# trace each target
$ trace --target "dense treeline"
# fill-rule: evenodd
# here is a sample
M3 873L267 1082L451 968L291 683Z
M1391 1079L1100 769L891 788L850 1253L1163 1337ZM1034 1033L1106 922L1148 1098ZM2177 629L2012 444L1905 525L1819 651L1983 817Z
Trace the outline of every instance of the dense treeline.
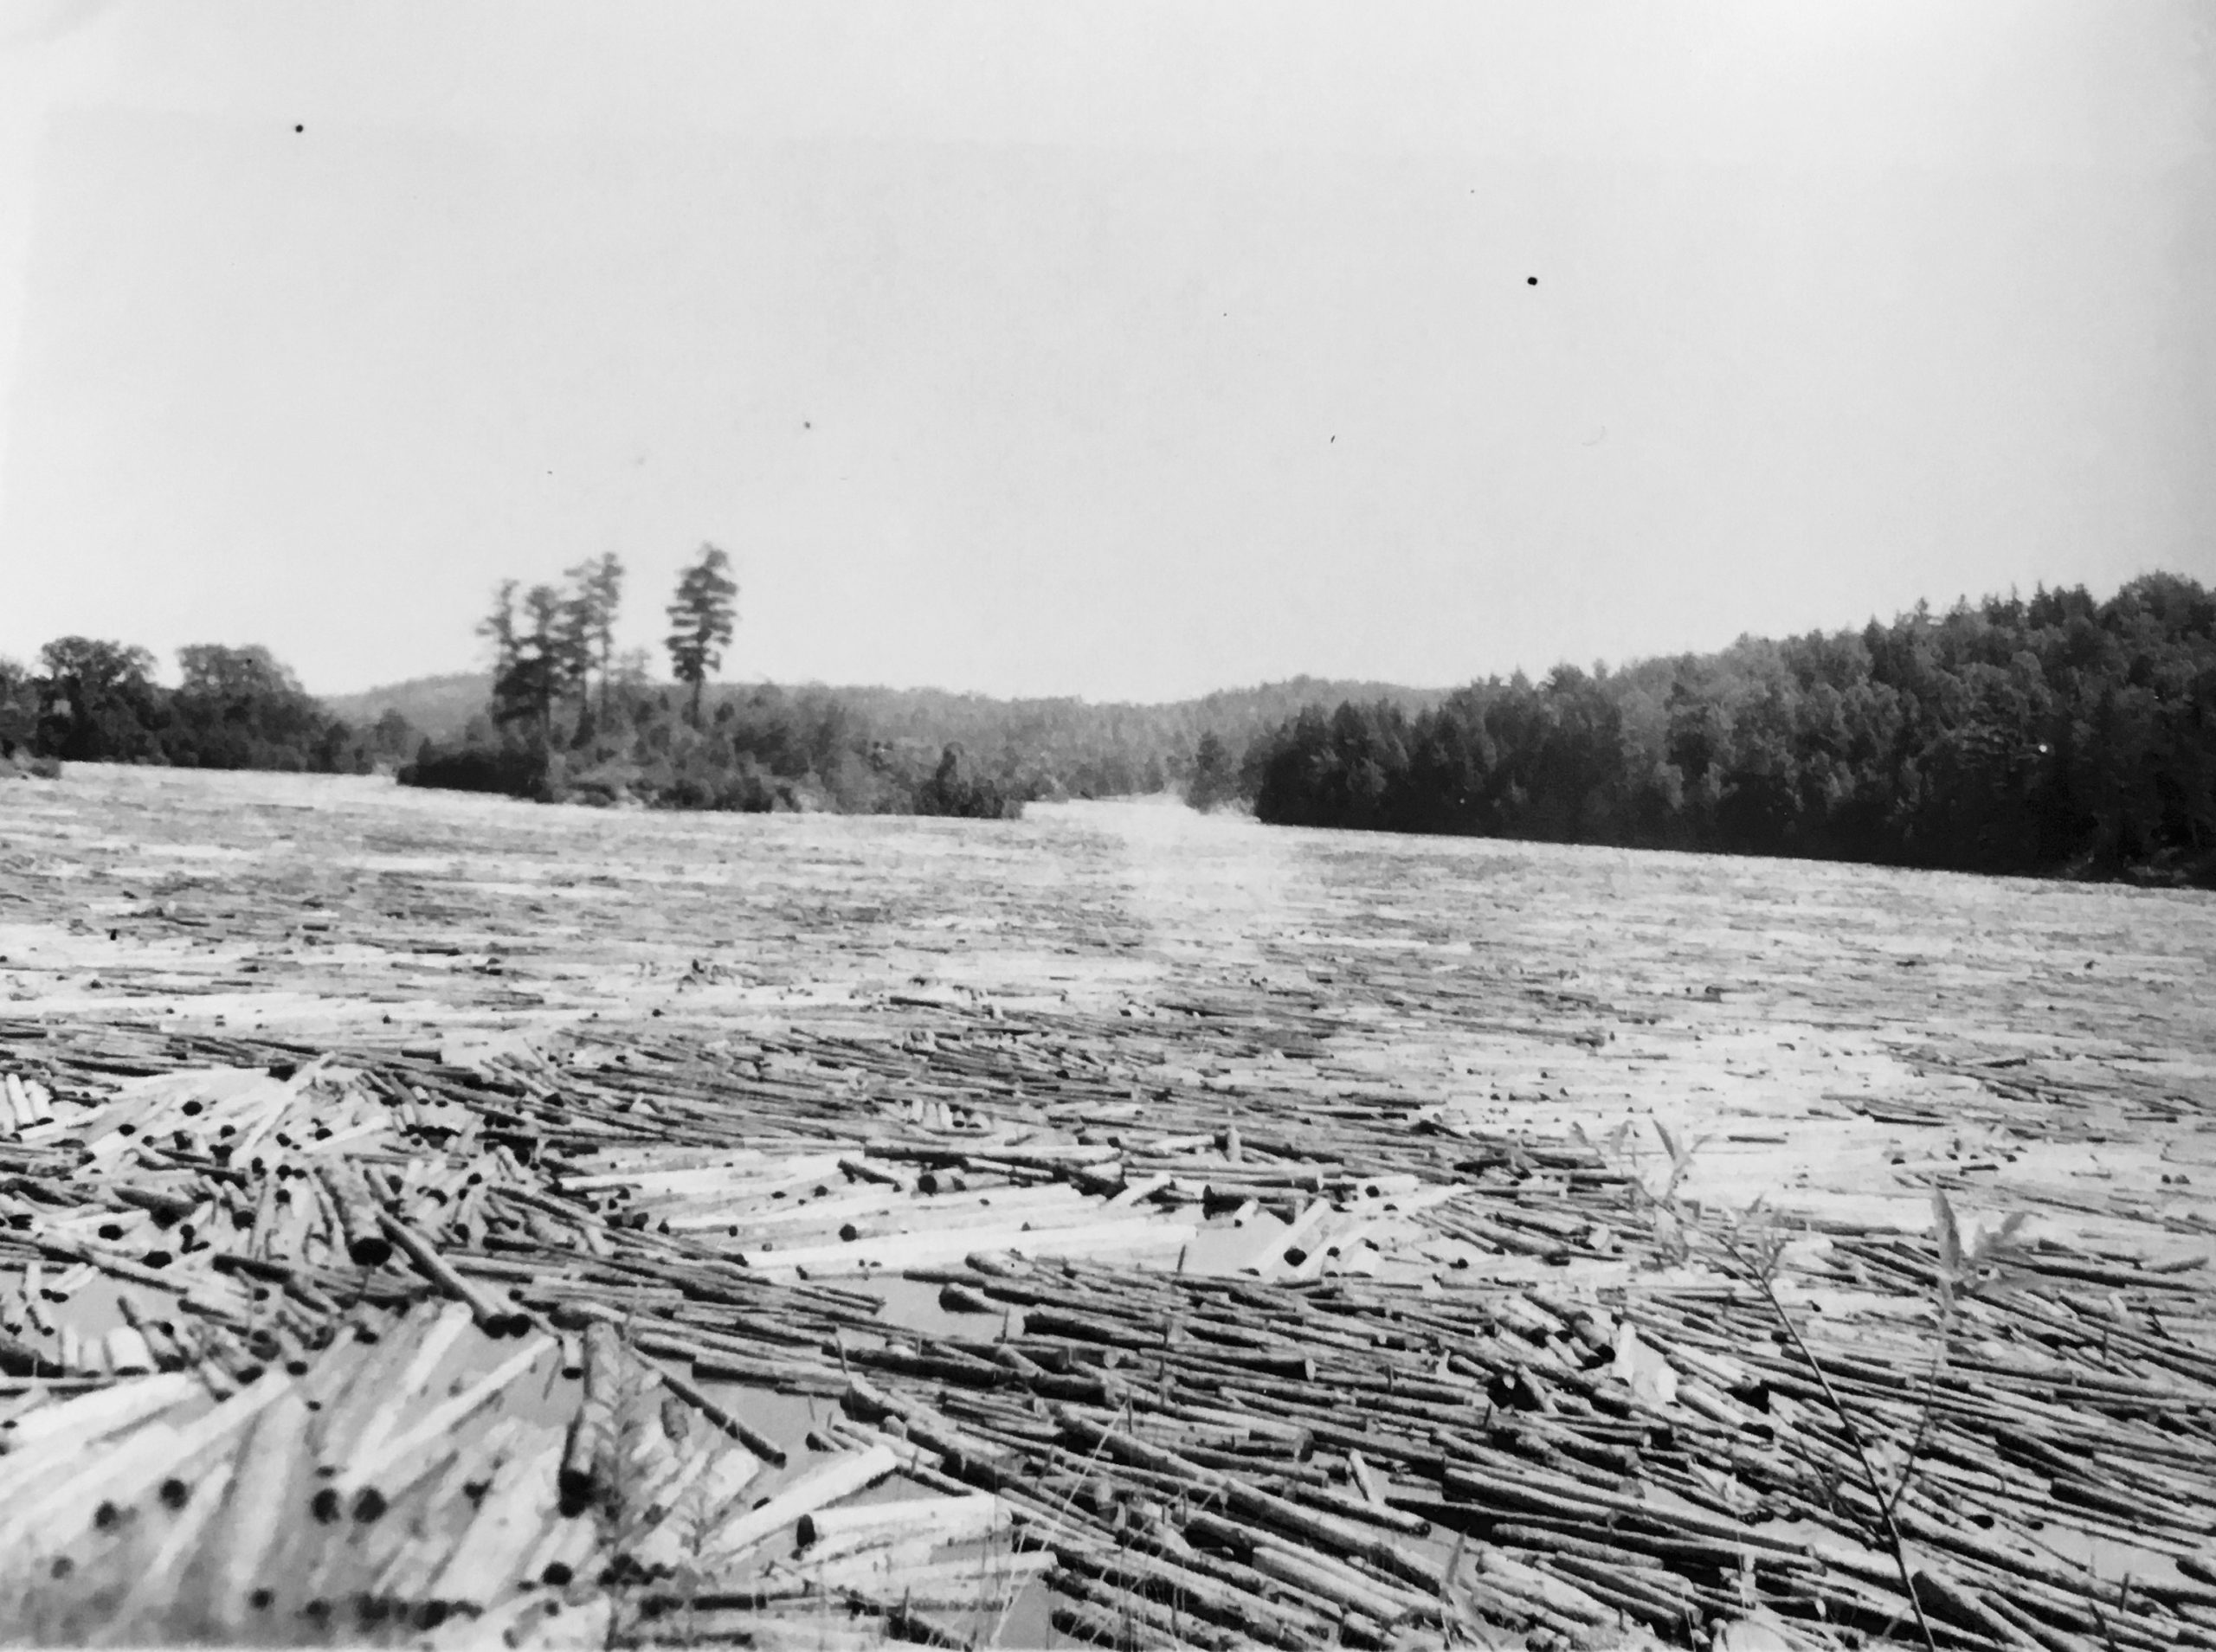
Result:
M181 681L173 690L153 680L154 659L145 650L108 640L70 635L44 645L35 669L0 659L0 762L42 768L61 761L147 762L215 768L364 773L402 757L418 738L403 718L392 715L361 730L330 714L265 647L193 645L177 651Z
M1615 672L1559 666L1543 682L1496 678L1471 685L1412 717L1397 707L1344 701L1332 712L1313 704L1248 746L1239 783L1263 820L1292 824L1845 859L1981 871L2126 873L2216 884L2216 595L2188 579L2157 574L2136 580L2103 602L2079 588L1962 605L1941 616L1923 607L1890 624L1775 641L1748 638L1718 654L1649 660Z

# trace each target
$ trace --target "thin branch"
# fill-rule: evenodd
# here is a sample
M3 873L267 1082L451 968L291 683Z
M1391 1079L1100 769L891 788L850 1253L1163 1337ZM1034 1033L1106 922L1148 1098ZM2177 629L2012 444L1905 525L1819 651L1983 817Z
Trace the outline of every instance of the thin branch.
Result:
M1834 1413L1839 1417L1859 1463L1869 1490L1877 1505L1883 1531L1927 1652L1936 1652L1936 1641L1910 1572L1904 1541L1894 1514L1893 1504L1887 1498L1861 1430L1778 1297L1769 1276L1751 1266L1732 1237L1719 1236L1726 1252L1762 1293L1775 1317L1786 1331L1799 1355L1816 1379ZM1915 1462L1912 1456L1906 1474L1912 1474Z
M1937 1413L1937 1392L1939 1378L1946 1364L1949 1328L1946 1318L1942 1314L1940 1328L1940 1340L1934 1352L1933 1362L1927 1375L1925 1398L1901 1475L1890 1497L1882 1500L1888 1519L1901 1502L1914 1479L1916 1467L1929 1440Z

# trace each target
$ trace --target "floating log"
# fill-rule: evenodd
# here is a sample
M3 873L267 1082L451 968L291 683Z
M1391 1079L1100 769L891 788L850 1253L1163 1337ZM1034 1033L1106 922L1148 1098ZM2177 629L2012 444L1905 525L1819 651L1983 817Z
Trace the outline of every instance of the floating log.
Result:
M1005 1502L990 1492L980 1491L960 1496L936 1496L836 1508L820 1508L801 1514L796 1524L797 1544L815 1560L824 1560L895 1541L919 1541L941 1546L980 1540L1007 1530L1010 1517Z
M270 1565L298 1516L291 1497L306 1454L312 1414L296 1391L280 1393L254 1421L242 1446L235 1469L225 1489L222 1518L216 1523L208 1549L199 1561L188 1604L220 1639L239 1640L258 1614L254 1599L265 1591L265 1605L296 1610L300 1603L284 1599L284 1579Z
M202 1484L184 1489L182 1503L120 1602L110 1610L105 1639L127 1643L159 1630L188 1578L187 1569L207 1532L227 1506L227 1494L239 1470L232 1459L220 1462Z
M270 1373L191 1421L174 1424L160 1421L136 1430L119 1445L87 1469L16 1500L0 1513L0 1543L24 1545L50 1552L90 1530L102 1506L119 1510L132 1507L170 1475L245 1428L267 1405L292 1389L289 1378Z
M583 1332L583 1389L579 1405L568 1427L557 1479L562 1514L573 1516L609 1498L615 1482L617 1420L622 1399L622 1375L625 1362L615 1327L596 1320Z
M660 1380L680 1398L763 1460L781 1467L787 1462L787 1452L776 1442L761 1434L736 1414L711 1398L691 1381L666 1370L660 1372Z
M106 1369L119 1378L148 1375L158 1368L147 1339L136 1328L127 1324L113 1327L102 1340L102 1360Z
M783 1529L796 1525L802 1517L886 1478L899 1469L899 1460L888 1448L875 1446L834 1458L757 1507L725 1521L712 1533L715 1552L725 1563L743 1555Z
M526 1437L495 1470L488 1486L476 1495L474 1515L425 1589L425 1597L447 1610L480 1614L522 1578L522 1567L549 1527L561 1520L556 1454ZM551 1447L551 1430L538 1430L538 1438Z
M381 1213L359 1172L345 1159L332 1159L319 1167L321 1183L337 1214L349 1258L357 1265L368 1268L382 1267L390 1257L394 1245L379 1220Z
M1185 1520L1185 1533L1191 1538L1240 1553L1257 1572L1292 1585L1308 1593L1362 1612L1385 1625L1435 1616L1438 1599L1367 1576L1334 1558L1276 1540L1254 1528L1197 1512Z
M450 1295L467 1305L479 1325L488 1335L499 1336L519 1332L529 1325L528 1316L512 1312L456 1271L426 1239L387 1212L377 1212L378 1222L393 1244L408 1255L422 1272Z
M455 1429L495 1400L557 1347L551 1338L534 1336L500 1365L456 1395L431 1407L409 1426L374 1450L358 1452L338 1475L332 1488L343 1502L356 1508L356 1519L390 1503L391 1489L404 1485L450 1445L450 1437ZM357 1501L365 1491L378 1494L365 1506Z

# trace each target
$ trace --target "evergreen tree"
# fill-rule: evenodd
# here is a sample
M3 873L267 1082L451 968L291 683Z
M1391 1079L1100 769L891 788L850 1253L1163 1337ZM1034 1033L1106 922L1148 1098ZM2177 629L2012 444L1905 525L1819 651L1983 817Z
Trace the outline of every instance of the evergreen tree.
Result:
M516 582L507 581L499 587L493 612L479 630L494 640L498 654L493 684L493 717L500 726L526 723L542 744L551 742L553 707L574 691L583 670L582 648L567 620L564 596L555 586L534 585L523 595L519 621L514 594Z
M666 611L673 627L667 641L677 679L691 685L690 721L696 729L699 726L701 697L707 674L720 668L723 647L730 641L735 627L738 584L729 575L730 560L725 550L704 543L697 561L681 575L675 598Z
M573 589L565 609L566 629L578 652L599 677L597 722L606 723L614 657L614 627L620 604L625 570L620 559L611 551L565 570Z
M489 640L493 648L491 712L495 723L504 727L524 715L512 697L518 685L515 674L519 649L515 608L519 582L512 578L504 580L496 587L493 607L475 628L478 634Z

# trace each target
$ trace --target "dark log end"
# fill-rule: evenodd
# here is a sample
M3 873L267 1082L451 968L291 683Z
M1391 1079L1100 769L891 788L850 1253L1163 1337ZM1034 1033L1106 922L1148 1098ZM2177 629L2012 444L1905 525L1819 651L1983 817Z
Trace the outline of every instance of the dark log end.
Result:
M585 1513L594 1505L596 1478L589 1472L565 1467L559 1471L557 1482L558 1504L561 1514L565 1518L575 1518Z

